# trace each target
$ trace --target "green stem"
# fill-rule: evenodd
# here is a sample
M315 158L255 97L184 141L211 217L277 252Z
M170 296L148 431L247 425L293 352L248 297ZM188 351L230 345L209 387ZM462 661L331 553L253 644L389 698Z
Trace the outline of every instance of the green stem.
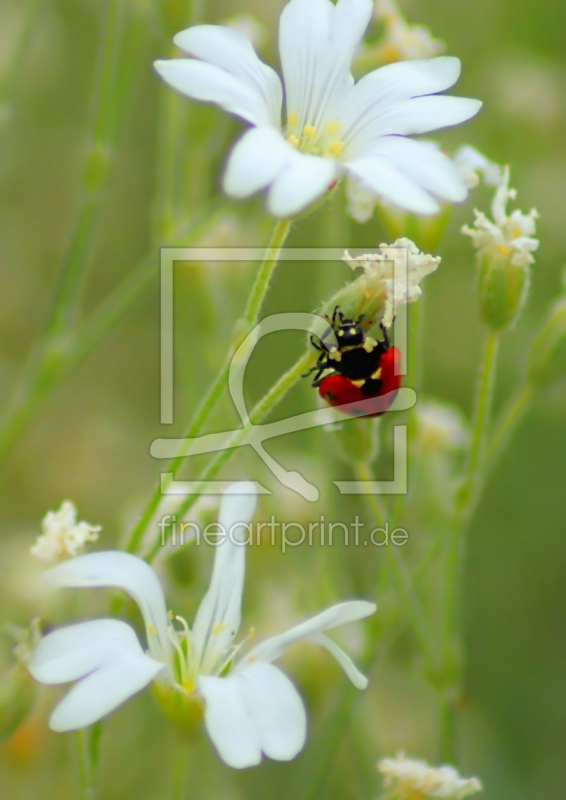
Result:
M259 424L275 407L300 378L314 363L316 354L309 349L278 381L254 407L250 413L250 420L255 424ZM249 432L249 428L243 428L235 431L225 446L211 461L206 468L193 494L189 495L176 510L176 516L180 518L184 517L194 505L205 490L209 482L215 478L223 467L230 459L239 445L245 440ZM151 562L160 550L162 544L160 532L155 539L145 557L147 561Z
M245 330L244 337L255 325L263 302L267 293L272 276L279 260L281 251L290 229L291 223L290 219L281 219L275 225L271 239L250 294L243 317L244 326L250 330Z
M173 754L173 765L171 779L171 800L186 800L188 796L187 789L189 769L188 768L188 744L185 738L177 734Z
M95 780L96 765L93 762L91 744L90 745L91 731L88 729L81 729L75 733L75 738L77 747L78 765L80 785L80 796L81 800L95 800L97 795Z
M102 189L106 181L113 155L117 92L115 90L120 41L118 20L120 0L107 0L105 31L101 47L98 71L98 83L95 94L95 109L83 168L82 203L74 235L67 255L63 264L46 333L48 338L54 340L66 331L74 321L81 283L92 244L94 229L101 203Z
M434 667L434 650L430 631L417 596L414 591L409 573L401 555L395 545L388 545L384 548L387 554L389 569L393 579L399 601L402 603L404 610L418 640L419 646L428 667ZM368 502L372 508L377 526L384 526L385 516L377 495L367 495ZM375 477L369 465L364 464L359 466L357 470L360 480L365 481L374 481Z
M238 334L221 368L196 412L195 416L185 432L184 439L197 437L220 397L227 383L230 366L235 352L241 341L256 324L262 303L267 293L270 281L278 262L279 256L291 224L290 220L280 220L276 224L270 241L250 294L243 317L237 325ZM124 550L135 553L140 550L146 531L162 499L161 486L159 482L138 520L125 539ZM184 457L177 454L168 465L167 471L175 477L184 461ZM160 547L159 542L153 547Z
M486 442L491 413L498 351L499 347L499 335L489 331L486 341L483 362L474 413L472 438L464 487L459 504L462 518L461 525L465 523L471 512L477 499L478 491L481 485L482 472L485 464L485 456Z
M461 599L465 545L465 535L468 523L479 498L486 462L485 456L487 435L490 422L499 344L499 336L490 331L487 337L475 404L472 435L466 473L458 501L455 515L449 536L446 575L443 630L444 646L444 664L442 680L449 697L445 711L443 740L453 728L454 700L460 690L463 670L463 653L461 627ZM456 750L452 739L451 750Z

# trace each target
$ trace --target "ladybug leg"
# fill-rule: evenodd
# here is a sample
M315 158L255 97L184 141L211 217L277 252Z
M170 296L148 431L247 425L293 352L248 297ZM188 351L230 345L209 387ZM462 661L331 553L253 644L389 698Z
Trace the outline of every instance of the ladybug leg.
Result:
M354 323L357 326L365 319L367 315L365 314L361 314Z
M322 352L323 348L318 345L315 341L314 339L314 335L311 335L310 340L311 343L314 348L319 351Z
M383 322L380 322L380 328L382 332L383 336L383 341L387 349L389 349L391 345L389 336L387 328L384 326Z
M336 317L339 307L339 305L336 305L335 309L334 307L334 310L331 322L334 327L336 321Z

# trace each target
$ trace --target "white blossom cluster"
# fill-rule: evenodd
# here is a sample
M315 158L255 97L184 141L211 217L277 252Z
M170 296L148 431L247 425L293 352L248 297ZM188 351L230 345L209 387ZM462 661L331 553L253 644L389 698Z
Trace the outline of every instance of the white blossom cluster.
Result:
M508 216L507 211L507 201L516 198L516 189L509 189L509 166L504 169L503 181L496 192L492 205L493 222L482 212L475 210L475 229L466 225L462 229L462 233L471 237L473 244L477 249L480 256L495 257L509 257L513 265L525 267L534 262L532 254L539 246L539 240L534 237L536 230L536 220L539 216L536 209L531 209L527 215L516 209Z
M395 317L399 306L416 301L423 294L419 284L425 277L435 271L440 264L441 258L422 253L413 242L406 238L400 238L391 245L382 244L376 252L353 257L346 251L342 259L354 270L358 268L363 269L371 292L378 290L384 294L384 307L382 323L385 327L390 327Z
M88 542L96 542L101 526L93 526L86 522L82 521L77 522L77 511L72 501L64 501L58 511L49 511L41 522L42 533L31 549L31 555L45 562L55 562L77 556Z
M482 786L478 778L461 778L457 770L450 766L432 767L423 761L405 758L403 754L398 754L396 758L384 759L379 762L378 768L384 778L384 785L389 792L389 796L403 800L428 800L434 798L441 798L445 800L460 800L481 790Z

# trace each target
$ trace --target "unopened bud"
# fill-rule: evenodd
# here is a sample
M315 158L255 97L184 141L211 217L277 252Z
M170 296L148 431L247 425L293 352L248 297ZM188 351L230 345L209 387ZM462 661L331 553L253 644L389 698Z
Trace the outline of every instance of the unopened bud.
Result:
M558 300L551 309L546 321L534 340L528 355L528 363L527 374L529 382L536 388L544 388L556 381L566 376L566 296Z
M530 275L528 266L514 264L507 254L502 251L499 255L495 254L484 255L480 262L479 269L479 297L480 311L482 318L491 329L497 332L502 332L511 326L517 319L525 303L528 293Z

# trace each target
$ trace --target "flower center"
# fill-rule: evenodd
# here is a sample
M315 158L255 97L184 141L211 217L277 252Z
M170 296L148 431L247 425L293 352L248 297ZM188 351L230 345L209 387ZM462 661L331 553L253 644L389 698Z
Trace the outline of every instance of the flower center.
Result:
M291 112L288 116L288 121L285 134L288 142L294 147L301 152L326 158L338 158L343 151L345 143L338 135L342 124L337 120L328 123L320 129L310 124L305 124L300 128L297 113Z

